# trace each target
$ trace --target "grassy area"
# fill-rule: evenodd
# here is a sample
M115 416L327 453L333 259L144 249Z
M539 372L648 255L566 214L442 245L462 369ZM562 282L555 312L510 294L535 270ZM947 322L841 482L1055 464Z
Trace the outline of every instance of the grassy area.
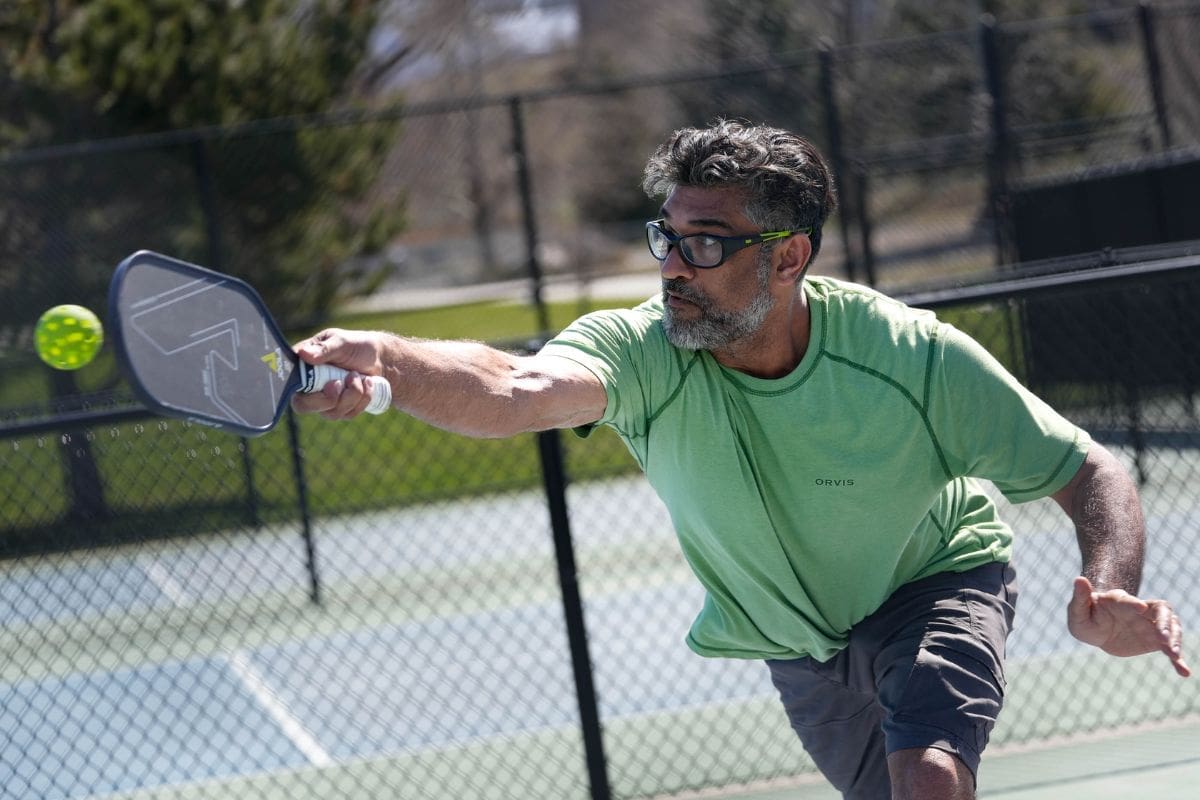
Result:
M490 342L519 341L537 336L538 321L535 309L531 305L496 301L487 301L460 305L405 311L368 313L347 316L336 321L338 327L393 331L413 336L431 338L471 339ZM646 298L639 297L622 300L600 302L594 300L587 303L565 302L546 304L552 330L559 330L583 313L601 308L633 306Z

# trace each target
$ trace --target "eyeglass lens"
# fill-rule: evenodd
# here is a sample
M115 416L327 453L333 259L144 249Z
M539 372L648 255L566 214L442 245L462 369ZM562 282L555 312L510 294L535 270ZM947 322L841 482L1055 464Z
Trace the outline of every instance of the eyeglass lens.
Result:
M685 260L694 266L705 267L715 266L722 261L724 254L721 240L701 234L695 234L681 237L676 241ZM666 260L672 241L666 233L656 226L652 225L647 228L648 241L651 252L658 260Z

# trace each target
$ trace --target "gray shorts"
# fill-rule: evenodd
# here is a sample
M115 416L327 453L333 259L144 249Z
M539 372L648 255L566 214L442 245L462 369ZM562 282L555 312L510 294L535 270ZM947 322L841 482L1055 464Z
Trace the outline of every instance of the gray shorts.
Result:
M794 731L823 774L846 798L891 798L886 759L888 753L909 748L936 748L953 753L975 773L1003 701L1005 641L1012 627L1016 598L1015 570L1009 565L993 563L961 573L944 573L901 586L877 611L852 628L849 645L826 663L809 658L766 661Z

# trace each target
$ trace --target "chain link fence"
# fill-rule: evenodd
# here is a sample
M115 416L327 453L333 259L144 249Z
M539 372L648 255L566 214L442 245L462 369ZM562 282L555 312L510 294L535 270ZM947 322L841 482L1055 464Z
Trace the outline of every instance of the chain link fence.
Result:
M456 438L396 414L341 425L292 417L270 436L244 440L185 422L148 417L132 401L108 353L78 374L47 371L31 355L31 319L65 296L99 305L114 263L143 246L234 272L259 285L292 331L322 321L321 298L385 271L391 278L360 310L418 302L427 289L495 299L507 291L539 308L531 340L546 330L543 289L575 284L584 296L607 275L647 270L640 225L651 213L636 189L643 156L672 128L723 113L808 129L839 166L845 207L827 231L817 270L866 280L938 312L984 342L1014 373L1117 452L1140 480L1150 536L1144 594L1169 596L1195 624L1198 417L1194 243L1088 254L1065 262L1013 265L1003 199L1026 183L1197 144L1196 4L1015 25L796 55L791 61L562 91L11 153L0 162L3 263L0 412L0 798L401 797L560 798L666 796L812 775L760 663L698 659L681 641L703 595L680 557L668 517L614 435L547 434L497 442ZM1011 652L1009 699L993 741L996 748L1106 735L1197 719L1200 694L1155 659L1113 660L1076 645L1065 632L1062 607L1079 559L1067 519L1048 501L1013 508L998 499L1015 529L1022 592ZM288 187L307 157L356 142L374 148L369 188L332 217L289 205ZM399 210L407 227L371 264L342 265L318 238L323 226L370 226ZM286 264L293 285L264 270L278 253L304 253L310 242L323 258ZM1055 69L1086 85L1084 90L1048 80Z
M82 425L51 421L4 435L3 688L0 710L4 797L398 796L585 797L590 790L549 510L534 436L506 442L462 441L396 415L339 426L307 418L270 436L246 441L178 420L97 417ZM680 640L702 597L680 558L666 514L641 479L599 445L563 436L570 484L566 494L611 797L642 797L798 775L810 768L783 718L760 663L697 659ZM1086 327L1117 298L1144 295L1163 325L1195 326L1169 298L1197 288L1188 270L1172 270L1150 284L1144 271L1043 289L997 288L985 300L961 290L959 299L914 298L967 330L1119 454L1140 477L1150 537L1144 592L1173 598L1185 620L1200 617L1193 591L1198 567L1189 524L1197 512L1197 356L1181 337L1168 352L1128 336L1124 358L1153 362L1147 386L1075 376L1038 376L1030 319L1048 304L1068 299L1082 311L1056 324ZM1158 659L1115 660L1078 646L1063 631L1062 601L1079 559L1067 519L1046 501L1005 510L1018 532L1017 557L1022 583L1018 628L1011 641L1010 699L995 739L997 746L1094 733L1195 716L1200 698L1189 684L1172 683ZM72 517L67 465L86 446L100 474L107 516ZM1095 361L1086 338L1063 332L1055 339L1078 364ZM473 484L469 497L450 497L460 479Z

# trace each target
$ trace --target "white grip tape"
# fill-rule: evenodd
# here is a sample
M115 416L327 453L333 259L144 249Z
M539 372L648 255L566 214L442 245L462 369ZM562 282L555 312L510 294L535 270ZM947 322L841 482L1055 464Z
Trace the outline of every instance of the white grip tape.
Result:
M347 370L327 364L311 365L301 362L300 387L299 391L306 393L318 392L329 382L342 379L349 374ZM370 390L371 400L365 411L371 414L382 414L392 406L391 386L387 380L378 376L364 376Z

